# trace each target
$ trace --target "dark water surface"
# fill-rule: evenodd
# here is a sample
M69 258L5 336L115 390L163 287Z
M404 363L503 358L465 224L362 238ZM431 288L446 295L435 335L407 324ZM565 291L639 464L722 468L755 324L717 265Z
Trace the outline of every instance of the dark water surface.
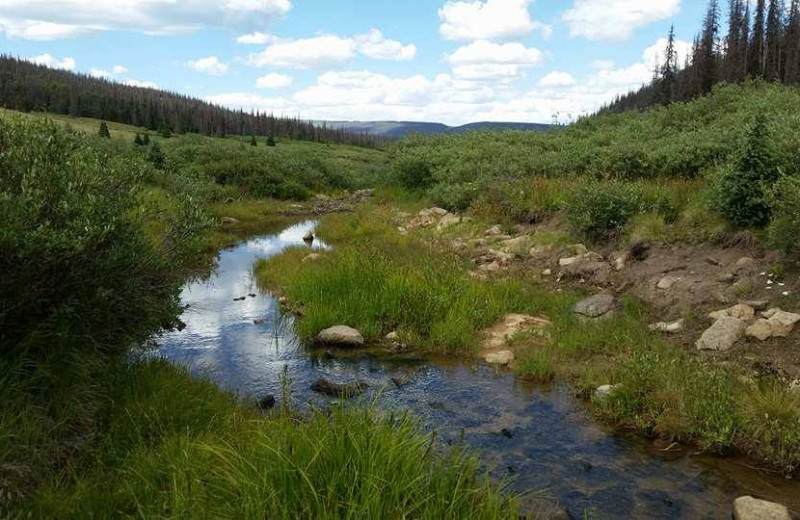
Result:
M251 271L255 260L279 253L288 246L303 246L302 236L317 223L310 221L291 226L278 234L255 238L220 253L217 271L209 280L189 284L182 293L183 302L189 306L184 315L186 329L160 337L160 354L176 362L187 365L193 373L209 376L225 388L256 397L271 394L280 396L281 376L286 369L296 403L324 404L325 400L308 389L321 376L335 382L366 381L372 387L366 398L377 398L382 407L412 411L446 443L464 441L481 455L487 470L494 476L512 479L512 489L554 499L576 518L730 518L732 501L744 494L758 495L800 511L800 484L749 468L747 461L661 451L637 436L620 435L588 418L585 408L562 387L542 387L518 380L512 374L498 373L484 365L356 353L330 360L299 345L291 330L291 320L281 316L275 297L259 294ZM389 379L401 373L410 376L410 384L398 389ZM245 301L233 301L245 295ZM254 320L266 320L259 326Z

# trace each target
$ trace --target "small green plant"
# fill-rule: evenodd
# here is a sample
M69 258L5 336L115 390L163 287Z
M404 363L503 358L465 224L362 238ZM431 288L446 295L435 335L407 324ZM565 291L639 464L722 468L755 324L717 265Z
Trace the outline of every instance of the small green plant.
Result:
M769 241L772 246L788 253L800 250L800 177L783 176L770 192L769 204L772 210L773 218L768 230Z
M257 141L255 137L255 135L251 135L250 140L250 144L251 146L256 147L257 145Z
M267 137L266 144L269 147L274 147L276 146L276 142L275 138L271 135Z
M434 181L430 166L427 162L422 159L413 157L411 158L402 158L395 163L395 176L399 184L403 187L410 190L424 190L429 188L433 185Z
M138 132L135 134L134 143L137 146L141 146L144 144L141 136Z
M552 355L550 351L543 349L537 349L529 352L526 352L520 357L516 371L521 376L526 379L541 383L551 382L555 377L555 371L553 366Z
M766 115L758 114L748 130L744 147L732 165L723 169L716 180L716 199L715 203L717 210L733 224L740 227L765 227L770 221L772 213L768 198L768 189L780 176Z
M98 132L98 136L102 138L107 138L107 139L111 137L109 129L107 123L103 121L103 122L100 123Z
M161 148L158 142L153 142L148 152L147 159L152 163L153 167L159 170L164 170L166 167L166 155Z

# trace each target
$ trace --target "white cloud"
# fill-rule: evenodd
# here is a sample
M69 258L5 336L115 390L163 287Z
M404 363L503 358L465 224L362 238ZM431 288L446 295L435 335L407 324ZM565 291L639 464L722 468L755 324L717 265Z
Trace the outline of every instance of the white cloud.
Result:
M59 59L49 54L43 54L31 58L28 60L34 63L56 69L74 70L76 65L76 60L71 57L64 57L63 59Z
M256 87L260 89L278 89L290 86L293 82L293 77L291 76L275 73L271 73L264 76L257 78Z
M520 43L512 43L498 44L487 41L481 40L459 48L452 54L447 57L447 61L454 65L479 64L493 63L500 64L537 65L543 61L543 53L535 48L528 48Z
M89 2L82 0L0 0L0 28L8 37L36 40L49 40L79 36L87 33L111 30L135 31L151 34L178 34L192 32L202 28L231 28L243 30L250 30L263 26L291 10L291 0L143 0L139 1L121 0L96 0Z
M566 72L554 71L545 76L538 82L538 86L544 88L564 88L571 87L576 85L576 81L573 76Z
M665 60L665 55L668 42L668 38L660 38L654 45L647 48L643 54L643 62L648 65L651 71L655 68L656 63L663 64ZM692 43L680 40L675 40L674 46L676 53L678 66L682 67L687 57L691 55Z
M259 44L276 43L280 40L274 36L269 34L256 31L251 33L240 35L236 40L237 43L244 44Z
M125 66L119 65L114 65L112 68L112 73L115 74L124 74L128 72L128 70Z
M127 73L128 69L121 65L114 65L110 71L104 69L96 68L90 68L90 75L100 78L110 78Z
M523 76L523 69L538 65L543 62L543 54L538 49L526 47L520 43L512 43L498 44L484 40L480 40L461 47L445 58L453 67L453 74L460 79L477 81L482 80L509 80Z
M228 72L229 66L225 63L221 61L215 56L210 56L196 60L188 61L186 65L190 68L198 72L213 76L221 76Z
M667 19L676 15L680 12L681 0L575 0L574 6L563 14L563 19L570 25L570 35L575 36L581 36L593 40L623 41L629 39L637 29L652 22Z
M545 38L549 37L552 31L551 27L531 19L529 7L533 0L472 0L468 1L448 0L438 12L441 22L440 33L446 40L465 41L472 41L486 39L506 39L525 36L536 30L541 30Z
M416 53L416 46L404 44L393 40L385 39L380 31L373 29L369 33L352 37L341 37L334 35L322 35L310 38L281 42L271 45L261 52L252 54L248 57L247 63L257 67L267 66L300 69L304 69L328 67L342 64L360 55L375 59L400 61L412 59Z
M375 59L401 61L414 59L417 50L415 45L404 45L397 41L384 38L382 32L376 29L371 29L368 34L355 36L355 43L358 51L365 56Z

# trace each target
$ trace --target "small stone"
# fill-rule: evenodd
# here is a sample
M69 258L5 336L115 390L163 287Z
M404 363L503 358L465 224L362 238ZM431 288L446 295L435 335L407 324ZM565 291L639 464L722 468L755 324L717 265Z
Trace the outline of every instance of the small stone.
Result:
M485 231L485 235L490 236L498 236L503 234L503 230L501 226L500 225L496 225L491 227Z
M552 270L548 268L549 269L545 269L542 273L542 276L549 277L553 275Z
M736 280L736 276L732 273L725 272L727 273L725 273L720 274L717 278L717 280L722 283L731 283L735 281Z
M559 265L562 267L566 267L582 263L597 262L603 262L603 257L596 253L592 252L588 252L573 257L563 258L559 259Z
M574 312L581 317L591 319L606 319L614 316L618 308L618 302L614 297L608 294L599 294L578 302L574 308Z
M258 406L262 411L266 411L272 409L276 403L276 398L272 395L267 395L258 401Z
M318 253L312 253L304 257L301 261L301 263L306 263L315 261L320 259L323 258L323 255Z
M696 344L698 350L726 351L733 347L745 334L747 326L742 320L732 317L726 316L719 319L708 329L703 334Z
M791 395L798 397L800 397L800 379L798 379L796 380L789 384L788 391Z
M620 385L604 385L599 387L595 390L594 395L595 399L602 400L610 396L614 391L620 387Z
M745 496L736 499L734 502L734 510L733 514L734 520L791 520L791 516L787 507L780 504L758 499L751 496Z
M723 263L715 258L711 257L708 257L704 260L709 264L715 266L721 266L724 264Z
M678 282L682 280L682 278L674 276L668 276L663 277L657 284L657 288L661 290L668 290L672 287Z
M589 251L587 247L583 244L572 244L574 245L567 246L567 249L573 252L574 255L584 255L588 253Z
M514 437L514 433L508 429L507 428L503 428L500 433L505 437L509 439L513 438Z
M424 209L419 212L419 216L424 217L441 217L448 214L449 212L442 208L434 207L432 208Z
M257 319L252 322L256 325L263 325L267 323L267 320L265 319Z
M503 366L507 365L512 362L515 358L514 354L509 350L501 350L503 351L493 352L486 354L484 358L487 363L495 365L499 365Z
M462 219L458 216L450 213L447 213L440 219L437 225L437 230L442 230L452 226L460 223Z
M779 310L770 317L768 321L772 329L772 335L776 337L788 337L791 333L798 322L800 322L800 315Z
M308 232L304 234L303 239L305 242L309 242L313 241L315 237L313 232L312 231L308 231Z
M623 271L626 266L628 258L628 253L623 253L614 257L614 261L613 262L615 271Z
M753 308L758 311L762 311L766 309L769 305L769 300L750 300L748 301L743 301L739 303Z
M358 330L343 325L339 325L324 330L319 333L316 338L318 343L328 345L342 347L356 347L363 346L364 342L364 338Z
M499 261L495 261L488 264L484 264L479 267L480 270L486 272L496 272L502 270L502 266Z
M754 338L760 341L765 341L773 336L773 330L768 320L764 319L760 319L746 329L746 336L749 337Z
M732 317L744 321L751 321L755 316L755 309L747 305L739 304L727 309L710 313L709 316L712 320L717 320L723 317Z
M241 222L237 219L232 217L222 217L221 222L224 225L235 225Z
M411 381L411 377L410 374L404 372L396 375L391 378L392 383L398 388L400 388L409 385Z
M684 330L684 320L682 319L672 323L662 322L650 325L649 329L654 332L661 332L671 334L676 334Z
M368 385L362 382L357 382L352 385L346 385L333 383L325 379L319 379L310 387L314 392L333 397L348 398L355 397L362 394L368 386Z
M385 336L385 340L392 342L396 342L399 341L399 337L398 332L394 331L389 333Z
M540 246L535 246L530 249L529 253L531 257L537 258L545 255L553 251L553 246L549 245L538 245Z

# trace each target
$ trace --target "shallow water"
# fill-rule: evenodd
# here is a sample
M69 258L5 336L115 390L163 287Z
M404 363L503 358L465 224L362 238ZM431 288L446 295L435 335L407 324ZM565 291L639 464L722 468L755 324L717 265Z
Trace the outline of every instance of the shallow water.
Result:
M366 381L371 387L365 399L376 398L382 407L410 411L447 443L465 442L480 454L487 470L494 476L511 479L512 490L533 493L537 500L553 500L577 518L730 518L732 500L747 493L780 502L800 511L800 484L751 469L745 461L660 451L638 436L620 434L589 419L584 407L561 386L537 387L483 365L356 353L332 359L307 350L291 334L291 319L281 316L276 299L258 292L252 273L254 260L275 255L290 246L304 246L302 236L316 224L313 220L291 226L278 234L255 238L220 253L217 271L207 280L189 283L183 292L185 330L160 337L160 354L218 382L224 388L255 397L281 394L281 375L287 371L295 403L325 404L325 399L310 391L311 383L322 377L338 382ZM410 384L397 389L389 378L400 373L410 375ZM313 249L326 247L316 242ZM245 301L233 301L245 295Z

